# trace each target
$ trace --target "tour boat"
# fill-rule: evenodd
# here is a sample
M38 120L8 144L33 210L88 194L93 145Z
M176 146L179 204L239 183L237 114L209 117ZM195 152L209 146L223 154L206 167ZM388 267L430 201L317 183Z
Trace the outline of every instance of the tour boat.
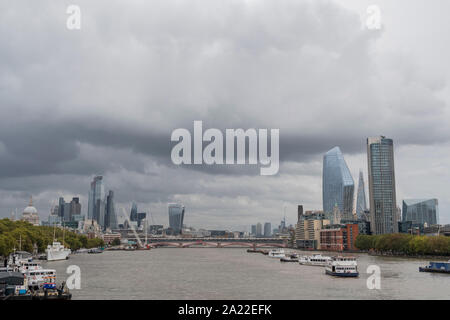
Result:
M336 257L332 257L325 267L326 274L339 277L358 277L359 275L356 258L348 256L338 256Z
M327 256L323 256L320 254L315 254L311 256L303 256L299 258L299 264L303 265L318 266L326 266L327 264L331 259L331 257Z
M429 266L423 267L419 267L419 271L422 272L426 272L445 273L449 273L450 275L450 260L447 262L429 262Z
M53 241L52 245L48 245L46 251L47 257L47 261L66 260L71 252L71 250L67 248L64 247L61 243L57 241Z
M272 258L280 258L285 257L285 254L284 249L277 249L275 250L271 250L268 252L268 256Z
M56 270L52 269L42 269L38 270L29 270L24 273L25 275L27 280L28 286L36 288L42 287L45 288L51 288L52 284L56 286L54 279L56 278Z

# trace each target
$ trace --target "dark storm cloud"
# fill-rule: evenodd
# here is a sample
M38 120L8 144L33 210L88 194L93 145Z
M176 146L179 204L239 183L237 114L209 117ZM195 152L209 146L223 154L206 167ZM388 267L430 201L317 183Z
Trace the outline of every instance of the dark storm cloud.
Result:
M391 25L380 31L364 30L358 14L329 1L191 1L184 2L164 1L135 2L105 1L78 1L82 11L82 28L78 32L65 29L67 3L47 1L23 4L16 1L5 1L0 4L0 182L0 190L4 200L0 209L5 213L13 206L22 206L29 194L35 194L39 209L48 212L49 204L61 194L86 194L92 176L102 174L122 205L135 201L165 216L167 201L183 201L190 210L191 223L196 223L210 214L216 226L228 225L222 215L246 217L232 225L246 224L260 217L274 222L287 202L292 209L298 201L318 209L321 197L320 180L322 154L338 144L348 157L358 157L365 152L365 137L382 134L394 138L396 147L417 146L417 150L450 142L449 112L445 92L449 75L421 67L407 54L380 50L379 43L389 35ZM171 131L177 128L185 128L192 132L193 120L203 120L204 129L211 128L276 128L280 129L280 176L261 178L257 166L174 166L170 161Z

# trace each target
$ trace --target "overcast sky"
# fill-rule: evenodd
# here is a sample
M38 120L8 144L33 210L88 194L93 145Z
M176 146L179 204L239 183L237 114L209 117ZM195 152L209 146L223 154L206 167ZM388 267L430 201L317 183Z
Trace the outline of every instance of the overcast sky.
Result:
M450 3L446 0L344 0L326 1L276 0L102 1L82 0L60 1L29 1L5 0L0 2L0 216L7 217L16 207L20 214L32 195L42 220L46 219L53 203L60 197L81 196L82 210L86 214L89 185L94 175L103 175L106 188L114 190L118 204L129 209L132 201L138 202L139 211L151 211L154 223L168 225L167 202L182 202L186 207L185 223L195 227L244 229L255 223L268 221L277 226L286 211L287 223L295 224L297 203L308 209L322 209L321 173L323 153L339 145L357 183L359 168L363 169L367 181L366 137L384 135L394 140L398 206L406 198L439 198L441 223L450 223L450 98L450 19ZM204 128L280 128L280 170L277 176L261 176L255 168L237 167L174 166L170 160L171 132L177 128L193 129L193 120L202 120ZM366 26L366 7L375 3L381 8L382 30L369 30ZM81 7L81 30L68 30L66 9L71 3Z

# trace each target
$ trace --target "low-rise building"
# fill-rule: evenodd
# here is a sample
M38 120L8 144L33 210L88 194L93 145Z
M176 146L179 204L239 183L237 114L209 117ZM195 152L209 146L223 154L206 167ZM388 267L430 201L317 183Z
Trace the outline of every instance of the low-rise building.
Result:
M339 225L330 225L326 227L320 231L320 245L322 250L333 251L341 251L358 250L355 246L356 239L359 233L358 224L341 224Z
M321 249L320 230L326 225L330 224L330 220L326 219L303 219L298 222L296 228L295 235L296 247L303 249Z
M114 240L114 239L118 239L121 240L121 234L119 233L104 233L102 237L105 243L107 244L111 244Z

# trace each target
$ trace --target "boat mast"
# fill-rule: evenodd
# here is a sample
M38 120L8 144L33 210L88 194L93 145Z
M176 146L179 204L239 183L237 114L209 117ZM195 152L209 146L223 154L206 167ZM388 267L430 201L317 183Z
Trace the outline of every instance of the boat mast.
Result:
M63 247L64 245L65 233L65 229L64 222L63 220L63 239L62 243L63 241Z
M145 220L145 247L147 247L147 228L148 230L147 221L147 217Z

